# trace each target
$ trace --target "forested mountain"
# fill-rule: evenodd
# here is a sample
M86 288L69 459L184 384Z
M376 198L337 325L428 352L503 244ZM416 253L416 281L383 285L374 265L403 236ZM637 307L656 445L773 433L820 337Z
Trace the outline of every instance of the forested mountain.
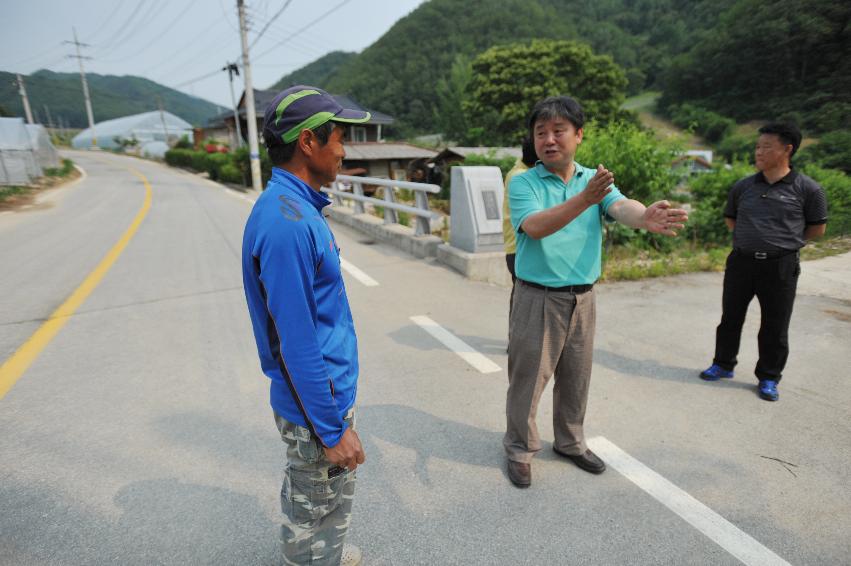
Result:
M812 109L837 100L834 110L842 110L851 90L848 17L851 3L825 0L430 0L397 22L383 37L359 54L342 62L320 85L334 92L352 94L359 102L396 116L401 134L436 131L434 120L438 106L438 83L449 81L453 62L468 61L491 46L540 39L565 39L586 42L597 54L608 54L627 72L629 94L649 88L666 91L665 104L694 100L740 120L770 117L796 110L804 112L803 121L811 124ZM783 83L788 72L796 77L789 83ZM827 79L831 66L836 80Z
M718 11L734 0L598 0L591 2L584 0L430 0L400 20L379 40L340 68L325 85L333 92L348 92L365 105L374 107L397 117L404 131L431 131L437 101L435 87L439 80L446 78L453 63L458 55L470 59L491 46L535 39L571 39L587 42L596 53L610 54L627 71L630 92L637 92L655 83L673 54L681 53L691 44L698 27L711 28L718 16Z
M301 84L309 85L324 88L330 77L334 75L339 69L357 55L356 53L338 51L334 51L299 69L283 77L269 89L271 90L282 90L290 86Z
M676 57L665 73L663 103L688 101L740 120L779 117L793 120L816 132L821 132L851 128L851 3L831 0L740 0L722 14L712 34L703 34L688 51Z
M106 76L95 74L86 74L91 97L95 122L158 109L157 95L161 98L164 109L194 125L201 125L221 111L219 107L211 102L179 92L144 78L129 76ZM88 124L80 77L78 73L55 73L44 69L23 78L32 110L42 123L48 123L44 107L48 107L53 122L57 124L60 117L67 127L86 128ZM17 89L15 74L0 71L0 105L16 116L24 116L23 106Z

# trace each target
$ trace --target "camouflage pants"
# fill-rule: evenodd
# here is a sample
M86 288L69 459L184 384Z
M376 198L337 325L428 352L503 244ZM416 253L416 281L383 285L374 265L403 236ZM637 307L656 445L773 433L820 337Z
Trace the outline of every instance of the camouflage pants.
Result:
M275 414L276 424L286 445L286 462L281 493L281 503L283 515L280 538L284 565L310 566L340 565L344 541L350 522L356 476L354 472L333 465L327 460L321 443L307 428L294 424ZM349 426L354 426L354 414L351 410L345 419Z

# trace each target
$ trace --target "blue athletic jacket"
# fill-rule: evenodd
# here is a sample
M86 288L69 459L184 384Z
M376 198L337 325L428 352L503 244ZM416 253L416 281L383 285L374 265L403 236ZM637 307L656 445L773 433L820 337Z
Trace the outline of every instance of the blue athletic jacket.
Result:
M356 335L341 273L338 247L321 210L331 202L291 173L274 167L269 183L255 204L245 227L242 252L243 283L262 369L271 380L270 402L275 412L289 421L308 427L328 448L338 443L346 427L344 418L355 401L358 372Z

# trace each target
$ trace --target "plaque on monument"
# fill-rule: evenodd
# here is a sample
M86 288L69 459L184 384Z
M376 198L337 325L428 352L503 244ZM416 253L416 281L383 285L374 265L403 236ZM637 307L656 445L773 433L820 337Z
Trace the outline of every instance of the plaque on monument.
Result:
M504 188L500 168L491 166L466 167L456 166L452 168L450 213L451 217L451 227L450 244L454 247L470 252L484 252L501 251L503 246L502 223L503 218L502 211Z

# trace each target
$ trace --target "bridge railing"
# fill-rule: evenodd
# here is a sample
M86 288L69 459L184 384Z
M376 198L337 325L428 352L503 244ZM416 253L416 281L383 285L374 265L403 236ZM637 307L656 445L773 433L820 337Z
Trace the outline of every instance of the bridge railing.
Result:
M332 196L337 203L341 204L344 199L353 201L355 212L360 214L365 213L364 203L369 203L382 207L384 224L399 223L398 212L405 212L415 217L416 223L414 228L416 236L431 234L430 221L441 216L429 208L427 193L437 194L441 190L439 186L432 184L384 179L380 178L338 175L331 187L322 187L322 191ZM395 194L396 189L406 189L414 192L415 202L414 206L397 202ZM370 185L384 187L384 199L366 196L363 189L364 185ZM351 185L351 192L343 189L346 184Z

